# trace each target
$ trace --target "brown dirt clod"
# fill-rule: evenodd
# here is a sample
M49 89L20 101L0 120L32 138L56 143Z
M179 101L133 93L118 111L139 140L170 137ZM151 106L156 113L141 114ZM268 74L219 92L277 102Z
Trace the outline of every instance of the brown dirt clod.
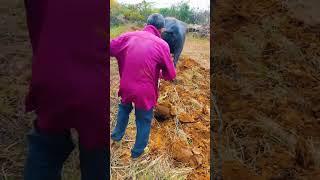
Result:
M162 121L170 119L172 116L170 110L170 108L166 106L162 105L157 105L159 106L156 106L154 113L155 119L161 122Z

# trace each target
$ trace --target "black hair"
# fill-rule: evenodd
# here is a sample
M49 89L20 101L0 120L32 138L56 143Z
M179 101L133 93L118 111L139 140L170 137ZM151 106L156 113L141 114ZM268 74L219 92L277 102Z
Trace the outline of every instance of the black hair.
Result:
M165 23L165 19L164 18L161 14L157 13L153 13L155 14L151 14L148 18L147 21L147 25L152 25L156 27L158 29L164 28Z

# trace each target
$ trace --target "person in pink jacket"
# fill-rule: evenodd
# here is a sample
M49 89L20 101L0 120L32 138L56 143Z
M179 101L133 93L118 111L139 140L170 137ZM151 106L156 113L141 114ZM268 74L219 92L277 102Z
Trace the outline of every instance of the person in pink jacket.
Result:
M61 180L64 164L76 146L71 135L71 129L77 130L78 138L78 144L80 164L78 168L81 172L81 180L103 180L110 179L110 152L109 143L110 98L109 88L110 74L109 70L110 62L108 61L109 55L107 48L109 36L107 33L109 16L109 2L101 0L96 1L88 0L25 0L25 10L32 53L32 74L29 91L25 100L25 111L34 112L36 116L32 130L26 135L27 149L24 170L24 180Z
M135 111L137 131L135 144L131 151L132 158L136 158L141 155L148 144L151 126L151 122L153 118L153 109L157 103L158 95L158 82L159 78L171 81L176 77L176 73L173 61L170 54L169 46L161 37L161 31L163 30L165 21L163 15L155 13L149 16L147 20L147 24L142 31L127 32L112 40L110 44L110 55L116 58L119 66L120 82L120 86L118 94L121 98L117 118L117 123L111 135L111 139L116 142L120 141L124 135L128 124L129 116L133 108L133 103L135 107Z

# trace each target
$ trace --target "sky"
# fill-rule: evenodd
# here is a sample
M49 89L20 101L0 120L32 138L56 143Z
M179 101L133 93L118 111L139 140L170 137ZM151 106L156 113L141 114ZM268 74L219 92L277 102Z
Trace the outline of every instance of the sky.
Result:
M189 5L193 8L198 8L202 10L209 10L210 8L210 0L184 0L184 2L189 2ZM145 0L148 2L154 2L154 6L157 7L161 8L164 7L170 7L170 6L179 2L181 2L181 0ZM135 4L142 2L142 0L116 0L120 3Z

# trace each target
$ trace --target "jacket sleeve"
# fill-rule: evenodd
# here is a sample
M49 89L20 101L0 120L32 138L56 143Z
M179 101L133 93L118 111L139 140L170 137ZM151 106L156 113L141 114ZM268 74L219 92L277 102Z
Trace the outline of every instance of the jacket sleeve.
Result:
M126 38L126 36L124 35L120 35L120 36L111 40L110 45L110 55L111 57L115 57L117 58L122 50L124 46Z
M163 64L160 74L160 78L164 79L165 80L169 81L173 80L176 76L176 72L173 61L170 54L170 50L168 45L164 46L164 47L161 52L162 56Z

